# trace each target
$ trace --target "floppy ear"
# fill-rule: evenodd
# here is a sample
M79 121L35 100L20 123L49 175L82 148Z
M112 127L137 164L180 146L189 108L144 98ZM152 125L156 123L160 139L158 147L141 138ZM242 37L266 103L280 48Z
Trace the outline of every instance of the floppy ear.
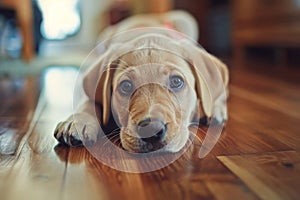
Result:
M105 70L101 70L101 66L97 65L92 67L86 74L83 80L83 87L85 92L89 98L89 99L102 106L102 120L101 120L104 125L108 122L110 116L110 112L111 104L110 106L111 94L111 87L112 79L114 71L114 67L110 67L114 64L110 64Z
M198 109L201 118L205 116L212 117L214 113L214 108L216 101L222 97L227 98L226 90L228 83L229 76L228 75L228 71L226 65L217 58L200 48L189 42L187 44L186 41L183 44L187 54L188 61L190 62L192 71L194 75L196 83L195 87L199 102Z

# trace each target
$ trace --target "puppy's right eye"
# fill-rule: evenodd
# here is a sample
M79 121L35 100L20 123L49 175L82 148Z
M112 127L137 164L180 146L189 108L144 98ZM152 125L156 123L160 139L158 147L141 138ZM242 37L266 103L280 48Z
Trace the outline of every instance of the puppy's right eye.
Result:
M131 94L133 92L134 88L134 87L133 83L129 80L125 80L123 81L119 84L118 89L121 95L127 96Z
M184 81L182 77L180 76L175 75L175 76L170 77L169 83L169 87L174 91L178 91L182 89L184 86Z

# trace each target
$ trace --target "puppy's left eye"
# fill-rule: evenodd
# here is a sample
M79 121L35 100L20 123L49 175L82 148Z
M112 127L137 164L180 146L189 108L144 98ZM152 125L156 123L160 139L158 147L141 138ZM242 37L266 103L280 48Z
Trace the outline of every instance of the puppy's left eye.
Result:
M171 76L169 80L169 86L172 90L177 91L178 91L184 87L184 81L182 77L178 76Z
M132 82L129 80L125 80L121 82L118 87L119 92L123 95L126 96L130 95L133 91L134 90L134 86Z

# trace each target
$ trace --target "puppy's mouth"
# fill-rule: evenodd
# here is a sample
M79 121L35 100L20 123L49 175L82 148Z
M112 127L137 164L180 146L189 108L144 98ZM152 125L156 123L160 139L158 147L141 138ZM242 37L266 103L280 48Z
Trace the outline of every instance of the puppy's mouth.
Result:
M133 134L129 129L125 129L121 131L121 141L123 148L130 152L139 153L144 153L151 152L159 150L163 150L163 148L167 145L167 141L166 140L167 134L168 124L163 122L162 120L154 118L148 118L138 122L134 129Z

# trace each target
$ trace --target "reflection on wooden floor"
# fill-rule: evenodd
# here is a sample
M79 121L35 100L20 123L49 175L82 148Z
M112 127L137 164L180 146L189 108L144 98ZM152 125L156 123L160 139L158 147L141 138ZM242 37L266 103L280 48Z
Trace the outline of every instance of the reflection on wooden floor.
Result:
M300 130L299 126L300 112L300 85L277 79L240 70L232 72L232 79L230 89L229 111L230 117L226 127L219 141L210 154L202 160L198 158L199 145L196 140L192 150L169 166L154 172L139 174L124 173L110 168L102 164L92 157L85 148L70 148L58 145L53 136L53 131L57 123L67 117L72 111L72 83L76 77L77 72L75 68L50 68L41 76L15 78L1 77L0 84L1 103L0 110L0 200L13 200L28 199L32 200L65 199L185 199L299 199L300 167Z

